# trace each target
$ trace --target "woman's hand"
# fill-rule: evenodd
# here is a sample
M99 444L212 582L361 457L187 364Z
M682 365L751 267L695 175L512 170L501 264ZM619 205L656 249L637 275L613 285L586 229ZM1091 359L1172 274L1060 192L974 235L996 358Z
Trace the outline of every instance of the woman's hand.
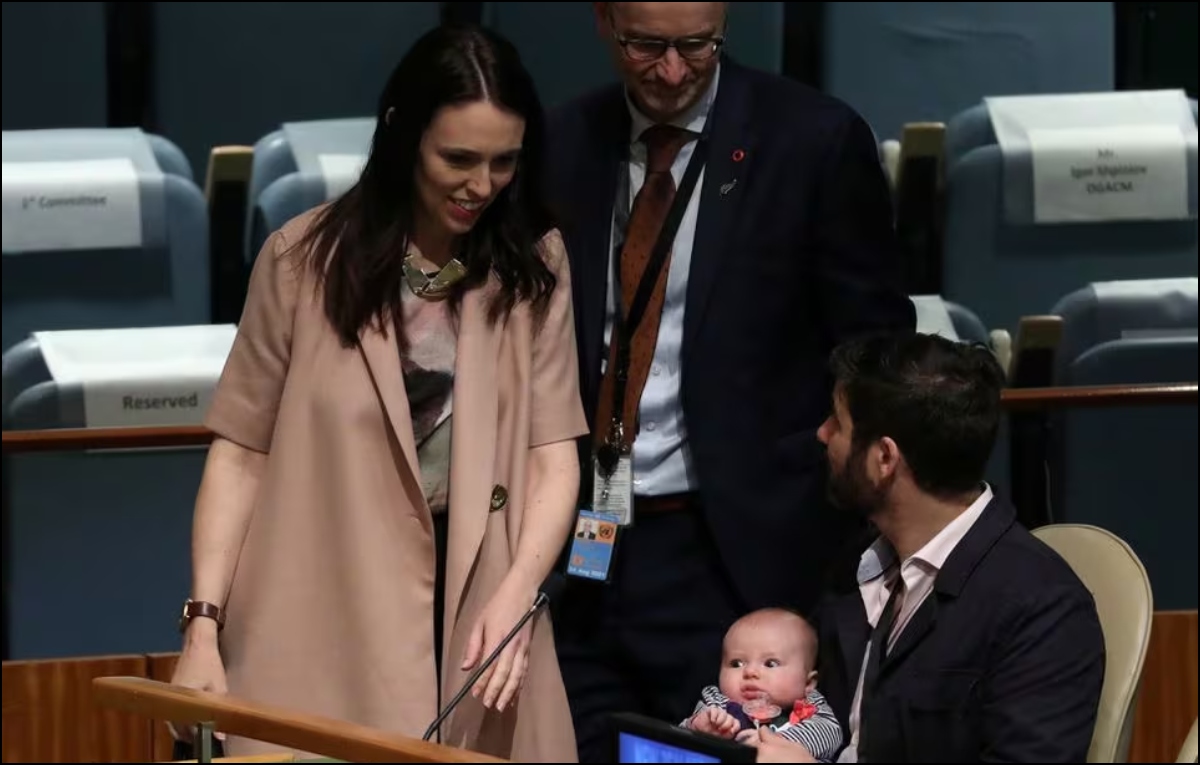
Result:
M174 685L222 695L227 693L226 673L218 646L216 623L209 619L200 618L194 620L188 627L184 646L170 682ZM192 726L182 726L169 722L168 726L174 738L183 741L192 741ZM225 735L219 732L214 734L215 739L224 740Z
M464 671L472 670L485 660L533 605L543 581L554 565L573 524L575 500L578 494L579 462L574 440L565 440L532 448L529 454L527 500L521 520L517 548L509 571L493 596L480 613L469 637L462 665ZM502 711L516 700L528 670L531 626L528 622L473 687L472 692L486 707Z
M472 670L485 660L529 609L537 596L536 588L529 588L510 577L505 579L479 616L469 638L462 666L463 672ZM489 669L480 676L472 690L472 696L481 699L484 706L502 711L518 696L527 671L532 620L526 623Z

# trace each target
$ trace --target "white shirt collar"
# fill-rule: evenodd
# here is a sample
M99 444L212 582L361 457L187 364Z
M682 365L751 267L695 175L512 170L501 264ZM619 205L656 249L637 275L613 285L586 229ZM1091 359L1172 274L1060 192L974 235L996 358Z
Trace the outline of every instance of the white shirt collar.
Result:
M940 571L951 553L982 514L993 498L991 486L984 482L984 491L970 506L909 558L902 562L902 567L913 561L920 561L935 571ZM862 585L886 573L897 562L897 554L888 540L881 535L861 556L857 574L858 583Z
M673 119L668 124L688 130L697 134L702 133L717 92L721 71L720 62L717 68L711 81L703 96L690 108ZM634 104L626 89L625 98L631 117L631 143L636 143L643 132L656 123L643 114Z

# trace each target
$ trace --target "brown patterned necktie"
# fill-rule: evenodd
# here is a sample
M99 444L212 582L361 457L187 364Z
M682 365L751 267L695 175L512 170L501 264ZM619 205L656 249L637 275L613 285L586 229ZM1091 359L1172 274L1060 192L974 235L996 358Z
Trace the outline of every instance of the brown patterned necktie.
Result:
M671 168L680 149L695 136L689 131L669 125L655 125L643 132L640 139L647 146L647 170L644 184L635 197L621 254L620 275L622 294L618 310L627 315L676 192L676 187ZM625 452L636 437L638 407L653 358L664 300L670 262L669 253L661 269L643 317L634 331L630 345L628 377L622 416ZM615 322L613 336L610 342L608 362L600 390L594 434L598 445L605 443L610 432L617 361L616 352L618 341Z

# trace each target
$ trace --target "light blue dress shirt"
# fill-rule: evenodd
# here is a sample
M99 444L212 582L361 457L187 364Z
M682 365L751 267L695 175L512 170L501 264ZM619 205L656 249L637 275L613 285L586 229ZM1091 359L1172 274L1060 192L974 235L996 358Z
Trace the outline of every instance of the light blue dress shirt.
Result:
M688 277L704 176L701 172L677 231L670 260L664 305L651 369L641 397L639 410L640 430L633 445L632 462L635 496L659 496L692 491L698 487L687 442L687 432L681 399L681 353ZM631 116L628 199L616 201L630 209L646 175L646 148L638 139L643 131L654 124L626 97ZM720 74L719 66L708 89L695 106L670 123L699 135L704 128L717 91ZM613 276L614 243L623 239L617 235L614 222L610 236L606 318L602 366L607 361L617 300ZM681 149L671 168L677 188L696 145L694 139Z

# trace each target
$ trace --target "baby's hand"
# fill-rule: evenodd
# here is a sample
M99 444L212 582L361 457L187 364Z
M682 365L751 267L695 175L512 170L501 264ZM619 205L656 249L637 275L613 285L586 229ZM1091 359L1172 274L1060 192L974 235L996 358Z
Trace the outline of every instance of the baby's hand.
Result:
M726 711L718 707L707 707L698 712L692 717L689 727L693 730L723 738L732 738L738 731L740 727L738 720Z

